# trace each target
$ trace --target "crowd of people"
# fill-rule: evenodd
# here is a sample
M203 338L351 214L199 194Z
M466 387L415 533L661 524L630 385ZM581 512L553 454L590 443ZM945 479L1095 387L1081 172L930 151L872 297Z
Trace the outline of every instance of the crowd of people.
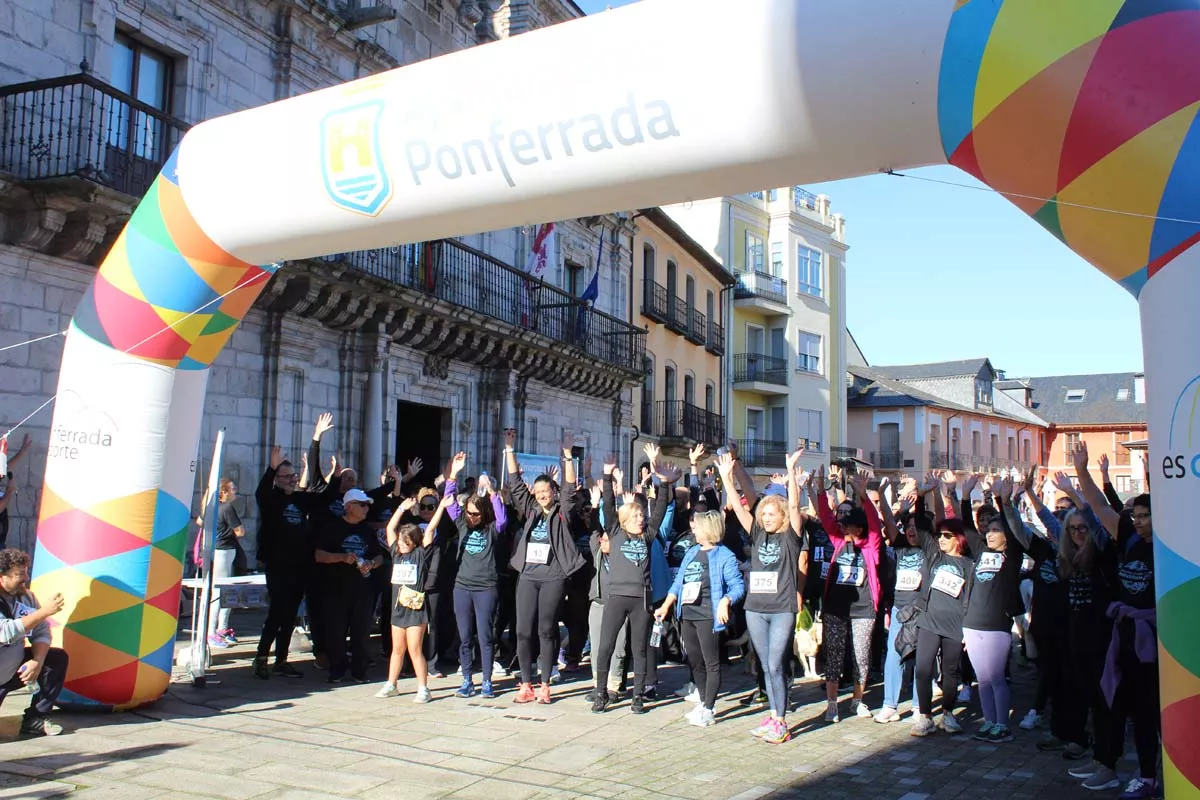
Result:
M785 469L760 493L731 446L720 448L709 465L703 445L690 452L688 473L664 461L654 444L629 482L611 456L593 482L590 458L577 465L570 432L563 437L560 467L535 476L524 474L515 452L516 431L505 431L505 482L462 477L468 454L456 453L430 487L420 485L421 460L386 470L378 487L365 492L352 468L319 472L321 438L333 427L332 415L322 414L299 469L276 447L254 495L260 509L256 561L265 574L270 603L252 667L255 678L302 677L287 657L302 602L307 608L316 663L330 682L367 682L369 665L386 658L387 676L378 698L401 695L401 677L415 678L414 702L433 700L428 678L461 673L457 697L497 697L496 679L515 674L514 703L552 703L552 685L591 659L590 711L601 714L627 696L631 713L647 713L659 698L658 667L666 660L687 665L688 724L712 726L729 649L740 647L758 685L741 703L767 711L750 734L774 745L791 739L789 691L797 674L825 681L827 724L847 713L885 725L902 719L902 691L911 687L911 735L964 734L959 708L976 700L983 720L972 737L995 745L1014 741L1009 685L1016 630L1022 656L1037 665L1037 695L1018 727L1050 729L1033 746L1061 754L1086 790L1125 788L1122 799L1157 796L1160 739L1151 502L1147 493L1122 503L1100 458L1101 486L1092 479L1085 446L1073 452L1076 481L1055 473L1053 509L1037 467L1025 476L940 473L876 481L834 468L800 471L802 449L788 455ZM14 687L38 683L22 730L49 735L60 730L46 715L62 685L66 654L50 647L46 619L62 608L61 596L41 607L28 592L29 557L11 548L0 552L0 701ZM247 569L233 481L220 484L212 574L221 578ZM1123 782L1115 771L1131 721L1139 772ZM224 648L236 641L227 610L212 615L209 645ZM883 663L882 705L872 712L865 693L875 663ZM372 632L377 624L381 650L371 653Z
M1050 510L1037 469L1024 476L961 476L951 472L876 481L840 470L801 472L799 450L763 492L757 489L730 444L709 463L702 445L691 451L686 475L647 444L646 460L628 482L613 457L605 460L598 479L572 456L573 437L564 437L559 469L535 476L523 474L515 452L516 431L506 431L504 484L462 478L467 454L453 456L432 486L418 486L419 461L387 471L378 487L364 492L353 469L310 474L333 418L322 414L299 470L276 448L256 493L261 518L257 559L266 574L271 603L252 669L258 678L299 675L287 659L300 601L306 600L317 663L331 681L367 682L372 628L377 624L388 671L379 698L401 695L401 677L415 677L414 702L430 702L429 677L461 673L457 697L497 697L496 679L515 674L514 703L552 703L552 685L591 659L590 710L601 714L628 695L629 711L645 714L659 697L657 669L666 659L688 665L687 723L712 726L729 647L741 647L759 686L741 702L766 708L752 735L775 745L791 739L789 690L798 672L813 680L822 665L829 724L847 714L885 724L902 719L901 695L911 688L911 735L964 734L959 707L977 701L983 719L973 738L1000 745L1015 739L1009 684L1016 629L1023 654L1037 667L1038 697L1018 727L1050 729L1034 746L1077 763L1068 770L1088 790L1124 788L1123 798L1152 797L1157 789L1159 740L1150 495L1122 502L1107 479L1098 487L1089 474L1086 448L1074 453L1077 485L1060 473L1050 478L1058 497ZM1139 772L1123 783L1115 772L1128 720L1132 720ZM239 550L240 521L221 504L216 547ZM883 703L873 712L865 696L873 664L883 662ZM232 633L220 619L209 641L224 647ZM235 555L214 559L215 570L230 570Z

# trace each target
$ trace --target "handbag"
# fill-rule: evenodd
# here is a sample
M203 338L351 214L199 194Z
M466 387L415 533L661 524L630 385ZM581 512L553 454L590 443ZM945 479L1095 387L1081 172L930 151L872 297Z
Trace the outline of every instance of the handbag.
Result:
M425 592L416 591L406 586L400 586L397 598L397 605L410 610L418 611L423 609L426 597Z

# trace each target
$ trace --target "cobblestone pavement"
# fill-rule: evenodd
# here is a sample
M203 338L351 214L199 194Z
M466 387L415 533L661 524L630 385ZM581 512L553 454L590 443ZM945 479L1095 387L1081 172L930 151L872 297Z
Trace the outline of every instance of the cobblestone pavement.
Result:
M698 730L681 719L689 706L674 697L654 703L646 716L631 716L625 699L600 716L591 714L583 697L589 687L579 679L557 686L552 706L513 705L511 678L497 682L504 694L494 700L453 698L454 677L431 681L435 701L425 706L413 704L414 681L401 682L402 696L383 701L372 696L380 684L328 686L306 655L297 660L305 678L258 681L249 676L250 644L216 654L215 677L201 690L179 675L162 701L141 711L107 715L59 713L65 734L55 738L17 739L17 726L27 698L13 695L0 711L0 798L46 798L75 794L88 798L292 798L380 797L429 798L729 798L859 798L912 800L959 797L1016 799L1093 797L1065 774L1069 764L1057 754L1040 753L1032 745L1041 732L1019 732L1015 743L996 746L939 733L921 741L908 736L908 721L885 726L853 718L832 725L823 723L823 684L797 682L791 697L801 705L790 716L795 739L775 747L749 737L760 712L737 704L742 692L720 698L717 726ZM1027 709L1033 673L1018 668L1013 703L1022 712ZM750 683L737 662L723 672L726 688L744 690ZM659 675L669 693L687 679L683 667L665 667ZM971 732L978 712L970 708L964 718ZM880 690L876 686L867 698L877 708ZM382 678L382 661L370 674Z

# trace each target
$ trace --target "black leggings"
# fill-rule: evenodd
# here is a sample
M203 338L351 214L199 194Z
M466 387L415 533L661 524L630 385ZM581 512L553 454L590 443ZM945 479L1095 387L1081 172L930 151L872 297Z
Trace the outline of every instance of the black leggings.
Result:
M685 620L681 620L683 640L694 682L701 697L703 706L711 711L714 707L715 701L720 688L721 676L719 654L719 635L713 631L712 620Z
M532 684L533 641L535 630L539 643L538 661L542 682L548 685L557 653L558 608L564 593L565 580L538 581L522 577L518 579L516 594L516 621L518 658L520 665L521 684Z
M1159 677L1156 663L1142 664L1131 651L1131 647L1123 641L1120 656L1121 680L1115 694L1112 708L1107 710L1102 691L1098 707L1102 719L1093 721L1097 730L1095 760L1113 770L1123 750L1126 719L1132 718L1135 744L1142 778L1154 779L1157 774L1161 728L1159 700ZM1130 629L1126 638L1132 642L1134 633Z
M647 653L652 616L646 606L646 599L642 597L609 596L605 598L600 637L595 662L597 666L595 675L597 687L607 687L609 667L619 631L627 619L634 674L634 697L641 697L645 686Z
M932 684L936 658L940 650L942 663L941 680L943 713L952 712L956 702L960 677L960 660L962 653L962 639L945 637L926 629L918 628L916 659L916 684L919 711L922 715L930 716L932 712Z
M298 577L292 572L284 570L266 572L266 580L269 598L269 605L266 620L263 626L257 650L257 656L264 659L269 655L271 644L275 644L275 662L280 665L287 661L289 647L299 606L304 596L306 580L304 576Z

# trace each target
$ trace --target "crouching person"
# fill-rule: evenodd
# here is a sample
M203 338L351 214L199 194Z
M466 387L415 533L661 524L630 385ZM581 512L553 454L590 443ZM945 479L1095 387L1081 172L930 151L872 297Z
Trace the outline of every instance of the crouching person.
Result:
M37 683L37 689L20 727L20 734L53 736L62 732L63 728L49 719L49 714L64 684L68 660L65 650L51 647L51 634L47 620L65 607L62 594L55 594L43 608L29 592L30 560L28 554L14 548L0 550L0 704L11 691Z

